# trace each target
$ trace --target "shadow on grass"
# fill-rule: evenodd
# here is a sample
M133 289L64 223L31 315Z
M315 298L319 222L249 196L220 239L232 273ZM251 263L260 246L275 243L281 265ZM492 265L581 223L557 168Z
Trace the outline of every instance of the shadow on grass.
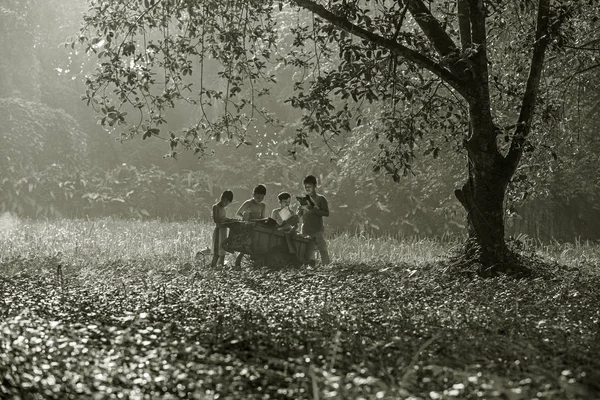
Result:
M0 357L0 397L78 398L92 395L149 398L204 398L219 395L226 398L411 398L448 399L452 398L531 399L596 398L600 392L599 330L600 278L595 274L531 260L532 275L524 280L502 275L484 279L445 260L417 265L382 263L333 264L326 267L306 267L274 271L267 269L212 269L170 257L69 263L59 258L34 258L2 261L0 287L4 306L0 314L0 346L6 350ZM57 273L61 264L62 283Z

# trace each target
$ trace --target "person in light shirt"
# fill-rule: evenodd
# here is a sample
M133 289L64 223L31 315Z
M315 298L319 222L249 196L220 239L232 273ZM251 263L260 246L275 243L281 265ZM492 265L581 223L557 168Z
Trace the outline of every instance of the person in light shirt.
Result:
M278 195L278 199L280 207L272 210L271 217L273 219L277 222L279 230L286 232L291 232L297 229L299 219L295 212L291 209L290 205L291 201L291 197L290 193L283 192Z

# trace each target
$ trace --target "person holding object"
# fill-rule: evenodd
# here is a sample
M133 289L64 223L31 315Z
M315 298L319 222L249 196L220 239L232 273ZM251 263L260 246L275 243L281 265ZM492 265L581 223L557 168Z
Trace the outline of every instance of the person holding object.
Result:
M252 198L245 201L236 212L236 216L237 215L241 216L244 221L247 221L257 219L262 219L266 217L265 213L266 205L263 201L265 197L267 191L265 186L259 183L254 189Z
M272 210L271 217L273 219L277 222L277 226L279 230L286 232L294 231L297 227L299 221L298 217L295 213L290 207L291 199L291 195L286 192L281 192L278 196L280 207Z
M222 266L224 265L226 251L222 247L222 243L227 237L227 227L223 225L223 224L232 220L226 217L226 208L233 200L233 192L229 190L225 190L221 195L219 202L213 205L212 210L212 219L216 225L213 234L213 258L211 263L211 267Z
M324 235L324 226L323 217L329 217L329 211L328 202L325 197L317 193L317 181L316 177L312 175L308 175L304 179L303 183L307 196L302 198L297 199L302 203L298 214L302 219L302 224L301 233L307 236L312 237L316 240L316 245L321 257L321 263L325 265L329 264L330 260L326 241Z

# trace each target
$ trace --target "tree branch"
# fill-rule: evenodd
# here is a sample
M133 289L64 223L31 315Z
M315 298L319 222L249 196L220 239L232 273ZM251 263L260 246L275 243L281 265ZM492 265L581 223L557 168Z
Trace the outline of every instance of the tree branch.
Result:
M396 32L394 33L393 40L395 41L397 38L401 30L402 25L403 25L408 8L407 6L404 6L402 10L401 11L400 17L397 24L396 25Z
M596 64L594 64L586 67L582 69L576 71L573 75L573 76L583 74L592 70L596 68L600 67L600 63Z
M463 51L470 47L472 42L471 37L471 30L470 17L469 6L467 2L469 0L457 0L458 11L459 29L460 34L461 44Z
M387 49L391 52L419 66L428 70L446 82L464 97L468 96L466 85L457 77L451 72L438 63L420 53L397 42L374 33L354 24L347 19L336 15L321 5L311 0L294 0L295 4L302 8L310 11L316 14L333 25L354 35L362 38L372 43Z
M476 52L471 58L474 63L481 82L485 85L483 88L486 93L482 93L483 99L489 103L488 71L487 64L487 32L485 22L485 9L482 0L465 0L470 2L469 14L469 18L471 26L471 38L472 44L477 45Z
M548 33L550 4L550 0L540 0L538 9L536 35L531 64L517 125L506 160L509 164L509 170L511 174L515 171L522 155L526 138L530 132L543 68L546 49L550 39Z
M442 27L438 20L433 16L422 0L406 0L409 11L415 20L441 57L446 57L452 54L458 54L458 48Z

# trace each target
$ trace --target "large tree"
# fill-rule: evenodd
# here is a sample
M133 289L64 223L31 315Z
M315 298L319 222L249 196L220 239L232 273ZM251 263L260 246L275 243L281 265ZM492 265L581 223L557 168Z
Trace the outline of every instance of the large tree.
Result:
M565 47L592 31L597 12L597 1L519 0L353 0L269 0L93 0L80 36L76 41L99 58L97 72L87 77L86 100L102 114L102 124L128 126L124 135L161 136L170 143L174 156L181 146L204 152L208 138L246 144L261 117L267 124L275 121L263 102L278 69L288 73L284 83L295 89L288 101L302 112L294 142L307 146L314 132L330 145L338 135L366 124L379 148L373 167L391 175L396 180L409 170L418 148L437 157L440 148L437 143L460 132L460 142L467 159L467 175L464 184L454 193L467 212L469 235L466 249L486 269L498 271L511 269L515 262L504 240L504 205L507 188L530 144L529 138L536 127L536 107L548 51L557 52L553 62L565 60ZM165 110L185 102L192 123L179 132L160 132L167 116ZM378 120L365 120L376 115Z

